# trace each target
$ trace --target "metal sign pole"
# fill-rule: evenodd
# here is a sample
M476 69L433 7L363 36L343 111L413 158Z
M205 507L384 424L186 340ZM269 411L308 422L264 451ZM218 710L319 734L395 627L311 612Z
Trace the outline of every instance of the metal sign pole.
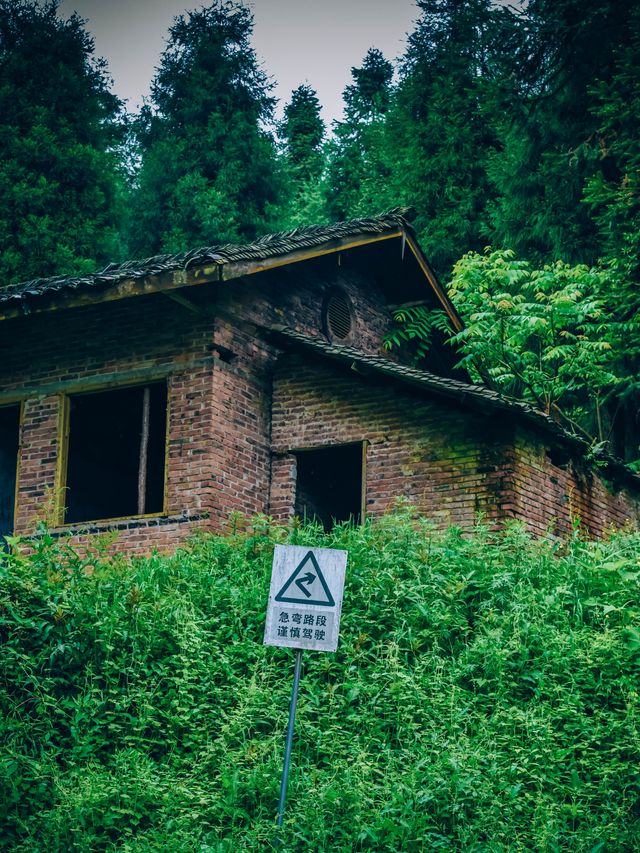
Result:
M295 670L290 703L288 725L276 825L275 849L280 849L282 844L281 833L286 802L303 649L325 652L335 652L338 645L339 629L347 556L347 551L280 544L275 546L264 636L264 644L296 649Z
M278 829L282 827L286 798L288 780L293 739L296 709L301 669L302 653L302 649L297 649L295 663L294 678L291 697L283 768L280 791L277 820Z

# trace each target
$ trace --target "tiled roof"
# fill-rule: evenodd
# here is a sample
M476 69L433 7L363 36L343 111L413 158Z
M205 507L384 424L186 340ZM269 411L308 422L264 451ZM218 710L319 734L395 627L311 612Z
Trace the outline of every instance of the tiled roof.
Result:
M354 368L362 375L372 374L416 387L437 396L455 400L459 403L486 412L503 412L574 447L583 456L591 447L584 439L566 430L552 418L524 402L508 398L484 386L467 383L396 363L383 356L366 354L349 346L331 344L321 338L307 336L285 326L270 327L267 332L280 341L342 363L349 368ZM640 477L617 458L601 453L597 458L610 475L633 482L636 488L640 487Z
M65 291L85 291L118 283L127 279L135 279L205 265L223 265L234 261L259 260L286 254L300 249L317 247L330 241L358 235L378 235L390 231L402 230L412 232L409 222L412 217L412 210L397 208L379 216L319 226L313 226L265 236L252 243L241 245L230 244L213 246L196 249L183 253L158 255L147 259L110 265L98 272L80 276L61 276L34 279L0 288L0 304L15 304L33 297Z

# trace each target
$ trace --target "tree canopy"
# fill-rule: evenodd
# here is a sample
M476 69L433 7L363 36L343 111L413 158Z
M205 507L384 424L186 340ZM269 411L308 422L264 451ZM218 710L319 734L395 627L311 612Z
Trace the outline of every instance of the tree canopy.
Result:
M284 216L284 223L289 227L322 222L326 219L325 204L325 190L323 185L325 125L320 113L321 107L315 89L304 83L292 92L290 101L285 105L283 119L278 130L284 149L283 164L288 186L287 211Z
M253 20L250 11L240 3L216 0L210 5L178 17L169 31L169 39L152 86L152 103L144 107L137 123L140 165L133 200L132 247L136 253L183 250L195 245L252 239L273 226L281 190L274 138L266 128L272 118L274 104L268 79L259 66L250 42Z
M381 135L384 131L384 120L390 104L393 66L378 49L372 48L366 54L360 67L351 67L352 83L346 87L343 93L345 108L343 121L335 123L333 139L327 150L327 208L330 219L342 219L379 211L385 204L381 196L386 170L381 158Z
M94 58L94 45L79 17L60 19L56 0L0 0L0 272L5 280L81 270L106 260L229 241L247 241L280 228L370 215L402 204L415 208L419 240L458 303L468 331L452 339L466 365L477 359L502 391L528 400L631 462L640 457L638 414L640 407L640 126L640 12L633 0L535 0L511 6L480 0L416 0L418 17L402 57L395 63L371 46L343 91L344 113L327 135L316 90L306 82L295 88L277 121L271 82L251 46L253 15L240 0L215 0L174 20L152 87L150 101L125 124L104 64ZM417 359L427 351L435 328L442 335L443 318L411 308L398 314L399 325L389 340L412 339Z
M105 65L95 58L93 42L77 14L64 21L58 17L56 0L39 5L25 0L0 0L0 280L7 282L56 273L70 273L89 268L120 255L120 241L117 228L121 170L118 157L120 103L110 91Z

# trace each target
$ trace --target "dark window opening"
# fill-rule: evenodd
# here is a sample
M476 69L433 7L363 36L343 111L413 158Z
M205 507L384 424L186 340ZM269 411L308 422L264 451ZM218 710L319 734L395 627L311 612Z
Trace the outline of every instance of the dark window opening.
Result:
M361 523L362 517L363 465L364 460L363 445L358 443L312 450L307 450L297 453L297 475L295 512L297 516L310 521L314 520L322 525L327 532L335 523L350 521L356 524Z
M69 399L69 431L64 523L72 523L159 513L164 510L167 386L163 383L74 396Z
M20 406L8 406L0 408L0 537L12 534L14 525L14 513L17 478L17 469L19 446L20 416Z

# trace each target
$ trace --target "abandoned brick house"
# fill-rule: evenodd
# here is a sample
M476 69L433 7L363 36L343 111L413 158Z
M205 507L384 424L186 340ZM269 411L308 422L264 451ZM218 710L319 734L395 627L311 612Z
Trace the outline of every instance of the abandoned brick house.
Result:
M451 349L436 342L425 370L412 369L380 346L396 305L418 302L444 309L456 327L461 322L425 259L405 218L396 210L379 218L343 223L264 238L250 245L216 247L112 267L92 276L42 279L0 289L0 534L29 532L42 517L58 530L78 534L119 529L118 547L140 552L173 547L196 529L222 527L232 512L266 513L283 522L297 512L324 522L381 515L402 495L438 524L471 525L479 511L494 522L521 517L535 533L566 533L577 520L593 535L639 517L639 479L612 460L603 474L586 463L583 446L543 415L470 382L455 370Z

